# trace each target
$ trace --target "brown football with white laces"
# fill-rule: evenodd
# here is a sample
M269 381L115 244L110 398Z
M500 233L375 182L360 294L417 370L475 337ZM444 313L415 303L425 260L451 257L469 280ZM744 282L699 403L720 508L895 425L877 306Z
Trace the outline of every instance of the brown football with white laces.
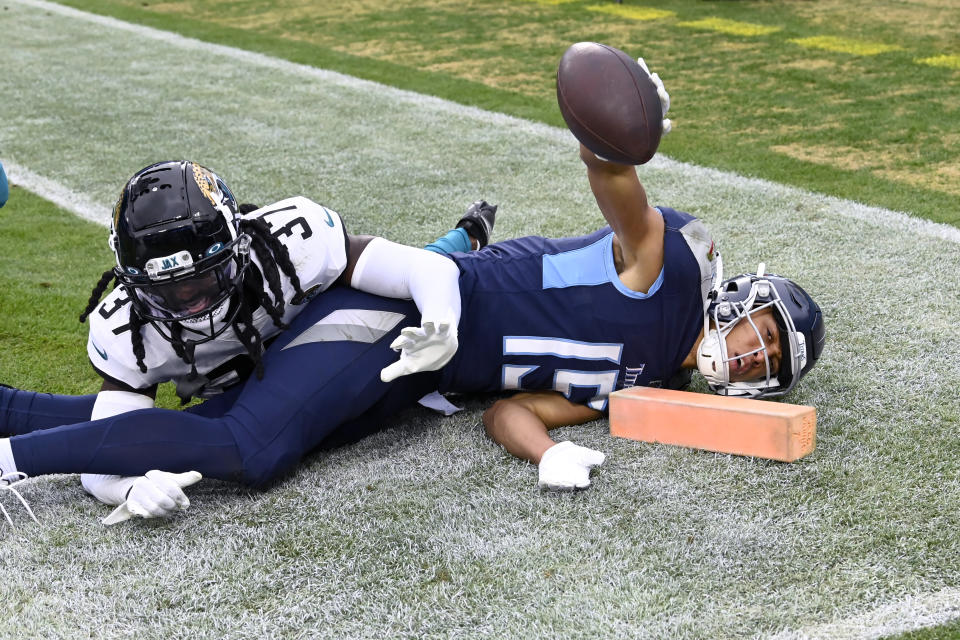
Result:
M611 46L590 42L573 44L564 54L557 70L557 97L561 113L572 133L583 145L602 158L619 163L637 165L647 163L656 153L662 134L663 113L656 86L650 76L633 57Z

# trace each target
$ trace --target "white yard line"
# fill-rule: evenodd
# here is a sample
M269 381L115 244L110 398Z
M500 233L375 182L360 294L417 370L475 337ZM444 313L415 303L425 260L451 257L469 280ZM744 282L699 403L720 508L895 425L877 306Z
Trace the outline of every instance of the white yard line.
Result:
M871 640L933 626L944 624L960 617L960 588L947 588L935 593L915 595L847 618L795 630L784 631L771 636L767 636L767 640Z
M11 0L15 3L33 7L72 18L127 32L187 50L221 55L237 61L331 84L361 89L388 95L394 100L417 104L429 105L431 109L477 120L485 126L505 126L541 136L556 142L569 141L569 131L467 106L322 69L296 63L258 53L193 39L173 33L81 11L61 5L40 0ZM732 186L759 191L769 196L782 195L819 198L839 215L902 232L934 237L960 243L960 229L954 227L917 218L903 213L818 194L794 187L674 161L659 155L651 162L651 166L665 169L682 170L693 180L723 181ZM89 219L89 209L74 209L57 199L70 191L43 177L32 174L24 166L11 171L13 181L76 212L80 216ZM107 223L106 217L94 217L103 224Z
M14 163L4 162L4 167L10 182L30 191L83 219L105 226L109 225L110 211L108 207L95 203L86 195L75 191L49 178L37 174L27 168Z

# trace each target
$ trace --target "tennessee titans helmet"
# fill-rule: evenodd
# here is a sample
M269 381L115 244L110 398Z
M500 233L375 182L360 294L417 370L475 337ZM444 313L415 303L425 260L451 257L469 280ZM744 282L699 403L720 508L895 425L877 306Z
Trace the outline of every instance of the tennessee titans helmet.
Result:
M764 273L764 266L761 262L756 273L748 273L724 280L713 292L705 316L704 338L699 345L697 355L698 368L714 392L722 395L745 396L757 398L782 396L792 390L798 381L811 370L820 356L825 342L825 328L821 309L806 291L790 279L776 275ZM767 372L763 378L749 381L730 381L730 362L737 358L727 355L726 337L738 323L747 322L757 334L760 346L765 344L751 317L765 309L772 309L779 331L781 354L779 370L773 370L765 345L751 353L763 352Z
M117 265L114 270L120 283L129 291L136 313L154 325L164 338L173 341L172 325L176 323L191 333L190 342L199 343L213 339L229 326L238 309L230 300L240 289L243 276L249 262L250 237L240 232L238 207L233 195L221 178L208 169L187 160L156 163L139 171L126 183L114 209L109 243L115 254Z

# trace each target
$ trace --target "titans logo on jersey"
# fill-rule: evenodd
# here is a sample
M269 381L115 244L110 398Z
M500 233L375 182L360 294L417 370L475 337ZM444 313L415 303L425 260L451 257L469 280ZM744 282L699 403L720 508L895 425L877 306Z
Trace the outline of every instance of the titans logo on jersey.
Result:
M664 266L659 277L648 292L631 291L621 282L615 268L612 247L613 231L607 227L587 236L557 240L529 237L493 244L478 252L452 255L461 270L462 315L459 350L442 375L441 391L556 390L572 401L605 411L609 392L628 386L659 386L675 376L702 329L703 314L715 267L712 241L704 225L691 215L666 208L659 208L665 222Z
M310 297L330 287L347 266L346 235L340 216L335 212L304 197L292 197L245 214L244 218L259 218L267 223L273 235L287 247L290 258L297 271L303 291ZM104 377L134 389L140 389L171 380L182 382L191 370L150 324L142 328L147 373L141 373L132 352L129 328L130 294L122 287L116 287L90 315L88 354L93 365ZM196 394L207 395L240 380L245 374L246 349L231 329L213 340L196 346L195 357L198 371L209 384ZM281 288L286 303L283 321L288 324L303 308L304 299L296 299L295 291L288 278L281 273ZM266 341L279 331L262 306L253 312L254 324ZM251 268L246 277L263 277L263 267L255 253L251 252ZM268 284L264 281L264 290L270 292Z

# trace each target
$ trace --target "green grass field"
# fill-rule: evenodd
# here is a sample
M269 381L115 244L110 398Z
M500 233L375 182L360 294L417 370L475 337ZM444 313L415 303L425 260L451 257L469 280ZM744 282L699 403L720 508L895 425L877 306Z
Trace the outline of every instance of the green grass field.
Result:
M16 184L0 220L0 382L66 393L93 392L99 385L83 354L84 327L75 321L99 273L111 264L104 227L73 215L104 221L119 188L134 170L159 158L192 157L221 173L243 200L263 202L300 193L340 210L352 230L421 245L451 226L467 203L481 196L502 204L496 236L587 233L602 224L568 133L561 128L550 93L553 69L568 40L603 39L631 50L659 35L655 60L674 97L676 130L641 174L654 202L689 210L708 222L731 273L752 269L760 260L803 283L825 308L829 340L821 364L787 400L818 406L818 448L810 458L788 465L611 439L603 422L562 429L561 436L609 454L589 492L545 496L535 491L535 467L512 458L485 438L477 422L487 398L454 398L468 410L449 419L414 410L360 444L311 456L295 476L262 493L207 480L190 490L192 508L169 521L134 521L108 529L97 523L109 510L84 494L74 476L37 477L23 488L41 523L36 526L8 502L18 527L1 529L0 637L393 638L743 638L956 638L960 611L960 368L949 347L959 311L960 231L888 210L956 223L956 182L938 182L937 167L955 162L955 69L913 62L952 51L952 6L903 2L863 17L832 3L680 2L643 5L677 13L656 23L613 16L586 3L353 4L92 2L83 6L164 30L151 30L27 0L8 0L0 14L5 53L0 59L0 157ZM743 73L753 69L794 102L777 115L762 103L730 115L734 125L717 125L705 97L726 86L735 105ZM891 111L861 111L857 99L891 90L883 80L909 64L913 92ZM823 35L905 47L873 55L832 52L788 42ZM796 157L773 147L827 149L815 159L835 159L860 146L878 165L855 169ZM783 28L760 37L725 33L680 24L716 17ZM832 67L777 72L779 55L826 60ZM904 156L916 162L917 184L884 171ZM811 107L817 83L856 94ZM925 133L936 132L930 160L913 157ZM396 85L397 89L316 70L318 65ZM728 65L715 62L727 50L755 58ZM890 124L896 113L915 124L906 134ZM810 127L813 116L831 124L827 138Z
M662 152L676 159L736 171L954 224L960 222L956 201L960 193L960 92L960 50L955 25L960 23L960 4L943 0L876 0L868 3L822 0L807 2L656 0L620 4L591 0L406 0L373 2L226 0L147 2L139 0L82 0L67 4L254 50L521 117L562 126L556 105L554 77L558 60L569 43L585 40L601 41L645 57L672 90L676 132L663 142Z

